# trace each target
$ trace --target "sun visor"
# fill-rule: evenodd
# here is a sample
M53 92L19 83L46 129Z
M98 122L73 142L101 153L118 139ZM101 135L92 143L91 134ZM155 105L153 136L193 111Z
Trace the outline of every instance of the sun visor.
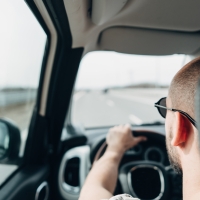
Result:
M150 55L160 55L181 54L188 54L192 55L199 51L200 47L200 32L183 32L165 31L145 29L138 28L118 27L115 27L104 30L100 35L99 42L99 50L109 50L118 52L131 54Z
M99 25L104 23L111 19L113 17L124 7L128 0L93 0L92 3L92 22L95 24Z

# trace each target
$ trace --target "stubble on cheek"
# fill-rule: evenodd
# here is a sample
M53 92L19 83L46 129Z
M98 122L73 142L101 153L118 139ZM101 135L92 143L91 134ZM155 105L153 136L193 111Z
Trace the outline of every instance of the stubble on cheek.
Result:
M176 150L171 144L172 136L172 129L170 128L169 134L167 138L166 139L166 144L168 155L169 160L172 167L177 173L182 174L182 169L180 159Z

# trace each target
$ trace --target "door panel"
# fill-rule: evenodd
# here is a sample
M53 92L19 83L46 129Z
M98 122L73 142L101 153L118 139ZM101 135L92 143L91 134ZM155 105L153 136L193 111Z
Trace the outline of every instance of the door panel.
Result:
M24 168L18 172L9 180L8 180L6 185L0 191L0 199L3 200L35 200L36 191L40 184L44 182L46 180L48 184L49 167L48 165L45 165L41 166L28 166Z
M55 28L58 33L58 42L52 72L50 75L50 82L48 86L46 108L46 112L44 116L40 116L39 112L41 105L41 99L43 92L46 70L46 66L49 54L49 49L51 42L50 32L45 24L40 13L33 0L26 0L29 6L47 34L48 39L43 60L37 98L28 132L27 142L25 148L23 164L8 178L0 188L0 200L35 200L36 190L45 182L49 183L49 190L50 194L48 199L62 199L59 194L58 189L58 178L59 160L62 155L60 137L69 105L74 83L81 57L83 52L83 48L73 49L71 47L72 41L70 29L67 17L62 0L43 0L42 2L45 4L55 26Z

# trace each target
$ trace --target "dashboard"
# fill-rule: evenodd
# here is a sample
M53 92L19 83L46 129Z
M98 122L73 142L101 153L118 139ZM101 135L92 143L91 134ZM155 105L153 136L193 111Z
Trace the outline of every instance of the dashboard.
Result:
M120 164L118 180L114 195L125 193L131 194L133 197L137 197L141 199L157 199L163 200L167 199L180 200L182 199L182 177L178 174L175 173L171 167L169 162L165 145L165 140L164 129L158 133L151 129L146 128L140 127L142 128L133 129L132 133L136 136L142 135L148 138L147 142L141 143L133 148L129 149L124 155ZM100 148L101 150L99 157L100 158L103 154L106 148L101 146L104 144L107 130L98 130L96 131L88 130L93 132L90 134L86 133L87 141L82 145L77 145L67 150L63 155L60 166L58 179L59 185L59 190L63 198L67 200L78 200L81 188L91 168L92 164Z
M142 144L142 143L128 150L125 154L121 164L133 161L134 159L135 161L140 160L153 161L161 164L166 167L170 165L166 151L165 146L162 146L162 144L156 144L152 141L147 141L147 142Z

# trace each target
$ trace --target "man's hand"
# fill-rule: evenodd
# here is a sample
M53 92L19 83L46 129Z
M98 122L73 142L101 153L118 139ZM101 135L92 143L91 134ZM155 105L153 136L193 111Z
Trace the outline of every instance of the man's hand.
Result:
M95 164L92 168L90 172L82 189L79 200L90 200L108 199L112 197L116 186L118 174L118 170L121 159L125 151L136 145L140 142L146 140L146 137L134 137L131 130L129 125L125 125L121 126L117 126L110 129L106 139L108 146L104 154Z
M124 125L116 126L110 129L107 136L106 141L108 145L108 150L113 151L117 153L122 154L126 151L132 147L136 146L139 143L147 140L147 138L142 136L138 137L134 137L133 135L129 124Z

